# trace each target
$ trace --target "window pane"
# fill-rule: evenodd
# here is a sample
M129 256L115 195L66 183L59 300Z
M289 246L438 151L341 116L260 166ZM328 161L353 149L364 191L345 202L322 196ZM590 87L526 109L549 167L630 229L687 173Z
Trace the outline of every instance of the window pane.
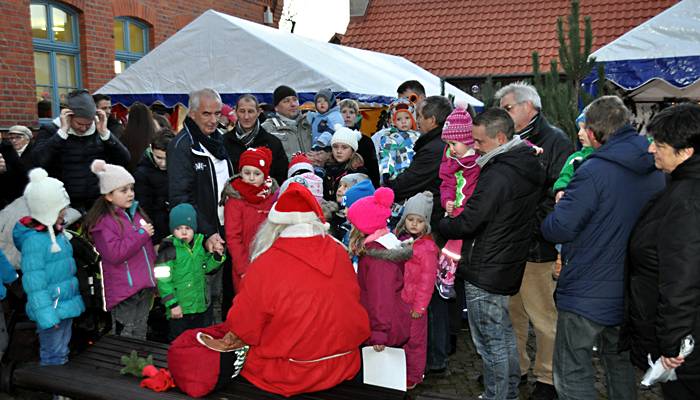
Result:
M30 8L31 18L31 22L32 34L33 38L48 39L47 28L47 20L46 7L43 5L31 5Z
M130 47L129 51L136 53L145 53L144 48L143 33L143 29L134 23L129 23L129 33Z
M56 77L59 87L76 87L76 74L75 57L71 55L60 54L56 54Z
M77 89L78 88L72 87L70 88L60 88L58 89L59 99L59 105L65 107L67 103L68 92L69 93Z
M52 89L49 87L41 86L37 85L36 90L37 109L39 118L52 118Z
M64 42L71 43L73 42L72 27L72 16L61 10L57 8L52 8L52 31L53 29L54 40Z
M35 77L36 85L51 85L50 76L50 64L49 53L41 52L34 52L34 59Z
M119 74L123 72L127 67L127 65L125 62L117 60L115 60L114 63L114 68L115 74Z
M115 19L114 24L113 33L115 46L115 50L120 51L125 51L124 36L124 20Z

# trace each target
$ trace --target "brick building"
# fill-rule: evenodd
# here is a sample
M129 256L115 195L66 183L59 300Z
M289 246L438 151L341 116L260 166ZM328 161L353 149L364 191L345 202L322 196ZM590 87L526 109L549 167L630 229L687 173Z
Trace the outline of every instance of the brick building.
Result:
M3 12L3 27L0 31L0 131L16 124L38 127L38 117L47 118L57 115L61 97L74 88L84 88L93 91L105 84L118 73L208 9L212 9L263 24L268 6L273 13L273 26L277 26L283 7L283 0L106 0L99 2L84 0L0 0L0 8Z

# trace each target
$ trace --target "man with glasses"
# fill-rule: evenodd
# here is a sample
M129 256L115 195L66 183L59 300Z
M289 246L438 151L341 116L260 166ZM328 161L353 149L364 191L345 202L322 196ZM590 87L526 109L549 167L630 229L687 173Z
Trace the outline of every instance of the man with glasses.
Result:
M113 135L114 135L118 138L121 138L124 130L124 126L122 124L120 120L112 115L112 108L111 97L107 95L103 94L94 94L93 99L98 110L103 110L108 117L107 127Z
M31 130L25 126L19 125L15 125L10 128L8 132L8 139L16 152L19 159L23 166L25 171L29 171L33 166L31 155L33 147L31 140L33 138L33 134Z
M44 128L43 136L38 138L33 154L35 164L47 170L51 176L62 181L71 199L72 206L81 211L86 211L91 208L94 202L100 195L98 177L90 171L90 164L97 159L102 159L111 164L126 166L130 158L130 154L123 144L111 133L107 126L107 114L102 110L97 110L94 102L87 90L77 90L68 94L66 101L67 107L62 109L58 118ZM53 126L59 126L52 134Z
M526 347L529 323L532 323L536 337L537 352L533 371L537 381L531 399L553 399L557 397L553 385L552 362L557 315L553 297L555 286L553 274L557 256L557 252L553 244L543 239L538 227L535 232L519 293L511 298L509 311L517 341L521 375L525 383L530 365ZM568 137L558 128L549 124L543 114L540 97L535 88L526 82L516 82L501 88L495 95L502 109L508 112L514 123L516 134L544 150L539 157L546 173L546 179L536 216L537 228L554 206L554 196L552 188L567 158L574 150L574 146Z

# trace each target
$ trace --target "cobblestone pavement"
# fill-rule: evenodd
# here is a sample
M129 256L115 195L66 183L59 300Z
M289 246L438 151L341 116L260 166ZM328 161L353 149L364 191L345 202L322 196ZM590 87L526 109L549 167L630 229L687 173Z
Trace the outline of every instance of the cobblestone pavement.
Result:
M472 343L468 330L461 330L458 339L457 352L450 357L448 372L440 376L428 375L422 384L418 385L415 390L410 392L413 398L420 399L421 395L430 396L435 396L442 399L457 399L464 400L477 399L483 390L477 379L481 372L482 365ZM606 392L604 375L600 360L594 359L597 371L595 385L600 399L608 399ZM638 390L638 400L662 400L660 387L654 387L653 390ZM530 383L520 386L520 400L528 399L534 383L534 378L530 372ZM528 350L533 360L535 351L534 337L531 333L528 343ZM639 381L641 381L641 375L639 375Z

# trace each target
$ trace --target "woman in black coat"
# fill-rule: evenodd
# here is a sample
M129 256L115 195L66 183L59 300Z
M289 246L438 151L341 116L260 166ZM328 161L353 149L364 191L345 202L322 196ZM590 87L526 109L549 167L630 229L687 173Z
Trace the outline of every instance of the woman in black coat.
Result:
M630 238L628 260L627 311L628 315L627 336L633 363L644 371L648 368L647 353L655 360L660 357L665 368L676 368L677 380L661 384L665 399L697 399L700 394L700 344L696 343L695 350L685 358L679 356L680 343L688 334L700 340L700 105L686 103L663 110L651 121L647 130L655 138L648 151L654 154L656 167L670 176L669 186L646 206Z

